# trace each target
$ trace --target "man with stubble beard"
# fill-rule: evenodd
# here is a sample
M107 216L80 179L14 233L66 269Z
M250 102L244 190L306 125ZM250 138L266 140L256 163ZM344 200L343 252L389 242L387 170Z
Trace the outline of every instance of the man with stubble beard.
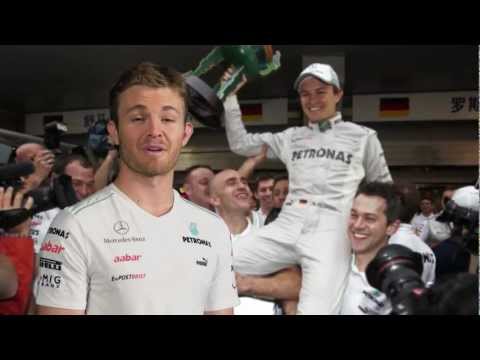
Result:
M39 273L38 314L233 314L233 308L238 302L231 256L231 244L227 227L219 217L207 210L196 207L185 200L173 188L174 168L182 147L186 145L192 134L193 127L186 119L186 86L182 75L175 70L148 63L143 63L129 69L123 73L110 92L110 106L111 120L108 124L108 131L115 145L119 146L120 170L114 182L88 199L64 210L56 217L44 242L45 248L39 255L47 260Z

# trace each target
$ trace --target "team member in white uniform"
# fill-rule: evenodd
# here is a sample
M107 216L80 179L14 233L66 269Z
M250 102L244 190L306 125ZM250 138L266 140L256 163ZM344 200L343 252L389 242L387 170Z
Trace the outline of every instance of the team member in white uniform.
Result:
M417 236L419 236L422 241L427 242L429 238L429 223L435 220L436 216L434 213L432 200L427 198L423 198L420 202L420 213L414 215L411 220L411 224Z
M255 211L259 217L261 226L265 224L266 217L267 217L273 207L273 194L272 194L274 182L274 178L269 175L263 175L258 177L255 183L254 197L258 200L259 206L257 210Z
M346 237L347 216L358 185L362 180L390 182L391 178L384 156L382 148L375 131L343 120L336 107L343 95L337 75L329 65L312 64L303 71L294 84L299 93L303 110L308 120L307 126L290 128L280 133L247 133L241 119L239 104L235 95L229 96L225 102L225 127L230 148L233 152L245 156L253 156L259 152L263 144L269 145L269 157L277 156L286 166L288 171L290 192L279 216L275 221L261 229L238 249L234 261L235 271L247 274L269 274L296 263L302 267L303 279L298 310L299 314L335 314L339 312L350 264L350 245Z
M231 259L231 244L227 227L217 216L182 199L173 189L173 171L181 149L188 141L193 131L192 125L186 121L186 89L183 76L174 70L143 62L125 72L111 90L110 97L112 119L107 126L114 143L120 147L120 170L115 182L100 192L73 206L62 211L53 222L39 256L45 259L38 278L39 291L37 301L38 314L233 314L233 308L238 302Z
M248 215L250 191L245 177L236 170L227 169L217 174L212 180L210 185L211 203L227 225L232 235L233 256L235 257L236 248L249 236L259 229L260 225L253 225ZM273 315L274 308L272 300L291 301L297 301L301 282L301 274L297 268L290 268L266 277L237 275L237 285L241 303L235 310L235 314L244 315Z
M350 275L341 310L341 315L361 315L370 314L387 315L392 311L391 304L385 294L370 286L366 278L365 271L370 262L381 248L389 244L399 244L407 247L416 252L421 253L424 261L422 279L427 286L433 285L435 274L435 258L431 249L418 238L411 230L409 226L401 226L399 218L402 206L393 186L394 185L381 183L367 183L360 187L353 203L348 225L348 237L351 242L354 255L352 259Z

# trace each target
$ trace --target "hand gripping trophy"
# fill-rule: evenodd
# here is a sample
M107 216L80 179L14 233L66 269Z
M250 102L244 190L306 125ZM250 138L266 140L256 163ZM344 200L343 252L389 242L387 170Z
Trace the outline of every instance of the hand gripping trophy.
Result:
M280 67L280 54L277 50L274 54L272 45L231 45L229 46L220 46L215 48L204 58L200 62L196 69L184 74L189 92L189 112L199 121L205 125L216 128L221 127L221 117L224 111L223 102L226 97L234 90L244 75L250 80L259 76L265 77ZM235 70L230 79L224 82L216 84L213 88L199 77L221 63L224 63L235 66Z

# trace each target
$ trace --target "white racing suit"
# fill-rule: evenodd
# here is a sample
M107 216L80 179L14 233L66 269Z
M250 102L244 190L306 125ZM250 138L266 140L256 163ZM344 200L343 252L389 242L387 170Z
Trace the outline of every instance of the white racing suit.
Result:
M254 233L244 241L233 244L234 266L236 272L252 275L264 275L273 273L296 263L302 267L302 284L298 308L298 314L338 314L350 269L351 249L346 233L347 220L358 185L362 180L392 182L380 142L374 130L348 122L343 122L340 113L320 125L316 124L300 127L293 127L278 133L247 133L242 121L240 108L236 96L229 96L225 102L225 127L230 149L241 156L252 156L258 154L265 143L269 146L268 158L277 157L286 165L289 176L289 194L277 219Z

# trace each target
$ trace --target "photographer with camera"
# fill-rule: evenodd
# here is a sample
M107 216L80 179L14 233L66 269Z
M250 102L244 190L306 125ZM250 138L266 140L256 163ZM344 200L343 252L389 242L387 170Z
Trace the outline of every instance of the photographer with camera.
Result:
M26 143L17 148L16 152L15 161L17 164L25 162L31 162L34 164L35 170L32 174L26 177L22 178L22 189L24 193L35 189L49 181L49 177L52 172L55 161L55 156L53 152L47 149L44 145L36 143Z
M386 183L373 182L365 183L360 186L354 199L348 223L347 234L352 246L353 256L347 287L345 292L341 311L341 315L354 315L373 314L386 315L390 313L392 309L391 304L386 295L369 285L365 273L367 266L376 255L378 251L388 244L395 241L421 254L423 262L423 270L422 279L429 284L433 283L434 277L435 258L430 248L412 232L403 232L408 229L401 230L403 234L395 238L391 237L399 230L401 221L409 217L405 212L408 203L398 194L395 185Z
M69 205L84 199L95 192L94 185L94 170L92 164L85 158L81 155L75 154L71 154L59 159L57 168L55 170L55 176L66 175L70 177L73 190L74 190L76 201L70 203ZM40 251L41 244L49 228L50 224L61 209L58 205L46 211L38 213L33 216L31 231L31 235L35 243L35 254Z
M454 192L450 201L448 201L442 213L437 217L436 221L450 226L451 230L451 236L442 242L433 249L438 262L436 272L437 277L465 272L478 273L478 253L479 203L479 190L473 186L467 186L458 189Z
M31 287L34 269L33 241L29 235L30 221L30 217L25 221L0 229L0 315L20 315L26 313L28 304L31 297ZM33 205L33 200L30 196L24 201L24 194L19 191L15 193L12 187L5 189L0 186L0 212L1 216L9 212L21 209L31 209Z

